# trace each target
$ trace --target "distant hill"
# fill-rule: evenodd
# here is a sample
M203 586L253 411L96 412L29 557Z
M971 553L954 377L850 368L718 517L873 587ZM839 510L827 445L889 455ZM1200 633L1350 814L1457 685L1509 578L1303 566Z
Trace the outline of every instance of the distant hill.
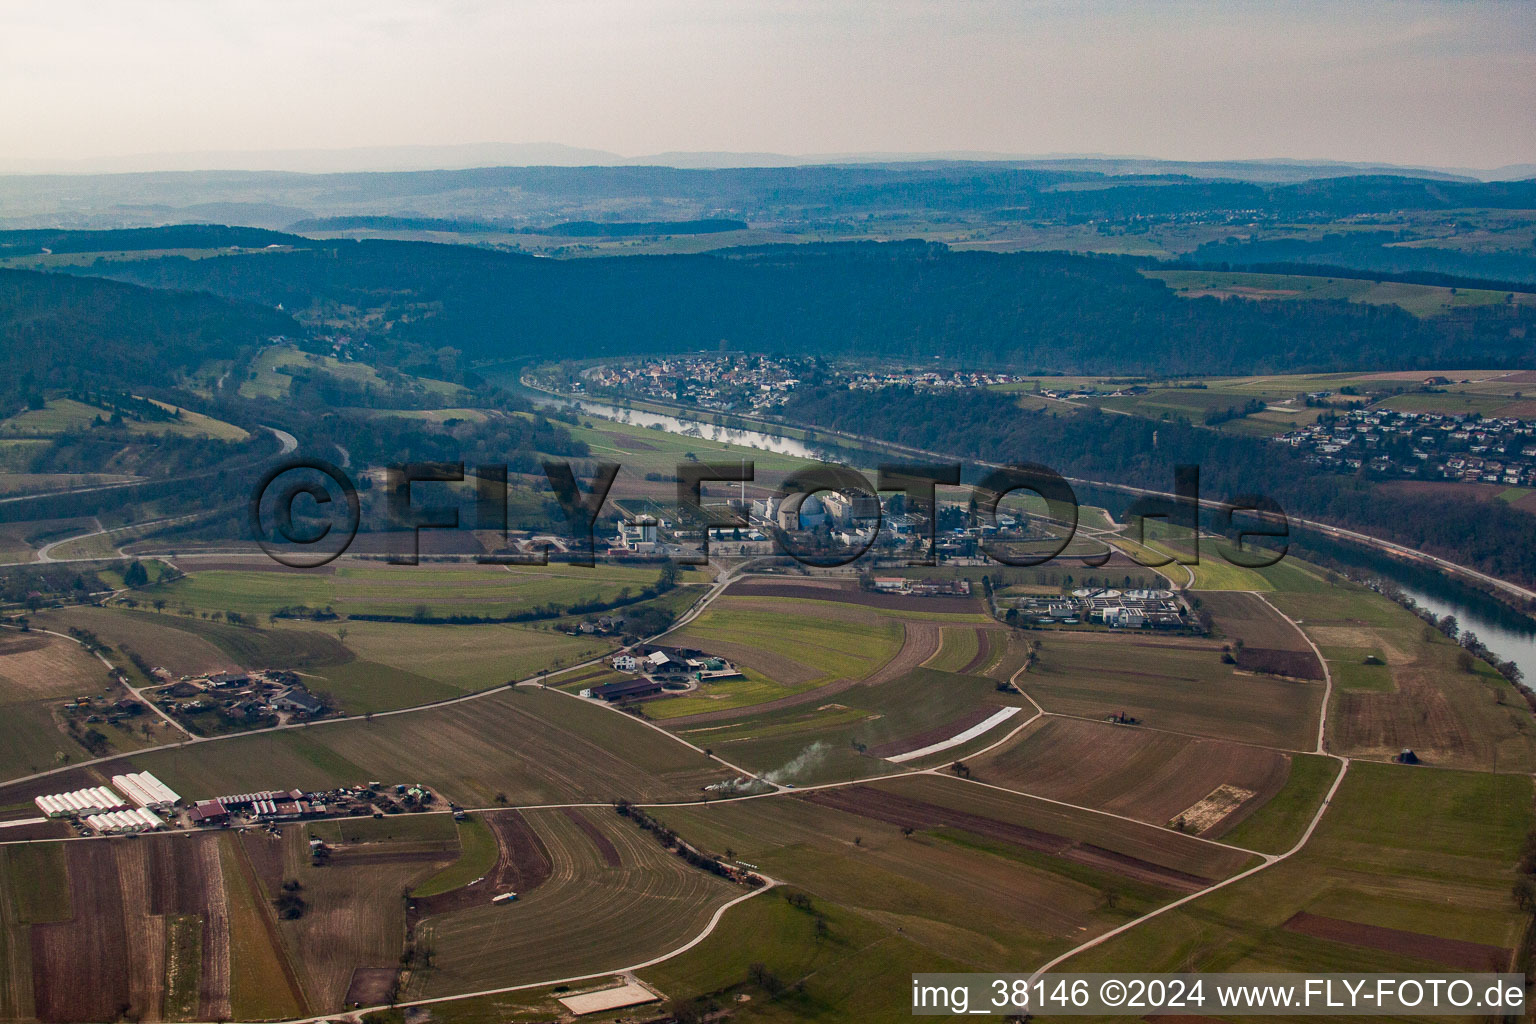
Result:
M28 256L49 252L57 254L175 249L264 248L271 245L305 244L307 240L301 237L257 228L202 224L108 230L67 230L43 229L0 231L0 257Z
M304 219L289 224L289 231L320 233L370 230L379 231L411 231L456 233L508 231L506 227L479 221L458 219L380 215L355 215Z
M465 246L365 239L270 255L128 261L75 269L158 287L205 290L237 300L296 309L333 304L378 311L384 342L460 350L470 362L533 356L590 357L717 348L723 338L736 350L931 360L939 356L973 365L1069 372L1168 374L1422 367L1454 363L1481 366L1528 365L1536 354L1536 309L1500 305L1462 310L1422 321L1400 309L1332 301L1261 302L1180 298L1124 260L1060 254L960 252L924 243L858 243L736 248L695 255L608 257L559 261Z
M523 229L524 233L571 237L627 237L661 235L695 235L748 230L749 226L745 221L716 218L710 219L667 221L615 222L574 221L556 224L548 227Z
M660 166L512 166L323 175L229 171L96 176L0 176L0 208L11 226L97 226L148 225L213 219L201 211L246 209L250 215L234 219L270 227L316 218L384 216L523 226L574 221L652 221L716 217L756 222L815 223L889 215L1073 221L1198 214L1330 219L1364 213L1469 208L1536 209L1536 182L1483 182L1441 174L1361 173L1356 168L1065 159L1033 162L953 162L689 169Z

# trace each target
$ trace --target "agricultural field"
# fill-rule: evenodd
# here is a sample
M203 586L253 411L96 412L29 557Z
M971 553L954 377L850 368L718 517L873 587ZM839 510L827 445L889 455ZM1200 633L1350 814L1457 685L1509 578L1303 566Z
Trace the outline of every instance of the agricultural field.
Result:
M1211 592L1200 595L1201 606L1211 613L1222 640L1230 646L1237 666L1244 670L1304 679L1323 679L1323 668L1302 632L1259 595L1239 592Z
M153 772L178 791L199 797L272 788L318 789L382 778L418 781L470 808L570 801L696 799L701 786L727 778L725 771L696 751L620 713L562 693L523 687L421 711L313 725L134 756L133 764Z
M459 615L494 617L521 614L551 605L564 608L577 603L610 602L637 593L657 583L657 569L602 565L589 568L560 564L527 567L428 563L408 567L348 561L326 571L288 570L269 562L199 564L199 560L188 560L189 576L141 590L137 597L142 601L164 600L173 609L189 608L196 612L232 612L264 619L280 609L304 606L314 609L330 608L340 615L384 615L431 618ZM683 584L704 582L703 574L684 570L680 576Z
M1280 609L1301 622L1303 631L1323 650L1337 683L1329 714L1329 750L1350 756L1387 760L1409 747L1425 763L1468 768L1491 768L1496 759L1500 769L1530 771L1536 764L1536 735L1527 706L1514 687L1479 660L1466 669L1458 657L1459 647L1389 600L1363 588L1343 583L1326 594L1276 594L1271 598ZM1365 664L1367 657L1385 663L1379 666Z
M1219 643L1168 638L1135 638L1057 631L1039 641L1039 662L1018 683L1049 712L1102 720L1115 713L1129 714L1150 728L1270 746L1288 750L1311 750L1315 742L1323 688L1320 683L1289 680L1235 671L1235 667L1222 663Z
M668 727L693 744L711 749L730 762L767 774L770 779L800 785L901 771L905 766L885 760L954 737L1005 708L1020 708L1024 716L1007 720L981 737L905 767L924 767L952 760L995 740L1027 719L1031 709L1023 696L999 691L994 680L915 667L893 679L857 684L833 695L813 694L814 699L723 720L712 718L668 722Z
M32 700L63 697L100 691L107 683L106 666L72 640L34 630L26 633L11 629L0 630L0 704L20 703Z
M813 609L792 598L726 596L715 601L705 612L682 629L668 636L668 642L695 647L726 658L781 687L784 696L870 676L902 649L903 625L866 608L851 604L818 603ZM669 717L713 711L708 692L664 702L687 711L668 710ZM716 684L706 684L705 691L713 691Z
M235 989L274 954L260 932L237 932L243 904L243 879L228 874L230 837L207 836L43 845L8 850L3 857L5 938L15 956L7 965L32 964L24 983L14 970L8 974L0 999L15 1015L54 1020L106 1020L128 1015L150 1019L230 1019L269 1007L291 1015L298 1004L247 999Z
M1148 970L1250 971L1295 970L1300 965L1328 964L1328 970L1407 971L1509 969L1528 920L1510 899L1515 863L1533 821L1531 779L1523 776L1441 771L1355 761L1312 839L1294 856L1254 876L1174 910L1065 962L1061 970L1108 970L1133 961Z
M1396 305L1419 317L1442 315L1452 309L1505 303L1510 293L1484 289L1471 289L1319 276L1207 271L1153 270L1143 272L1144 276L1162 280L1177 294L1189 298L1208 296L1219 298L1238 297L1256 300L1339 299L1365 304ZM1536 304L1536 294L1516 292L1513 301L1526 305Z
M91 756L86 749L67 732L59 709L64 700L82 696L101 696L111 689L106 667L71 640L33 631L28 634L9 629L0 631L0 776L11 777L48 769ZM99 729L109 741L124 737L124 730L103 725Z
M87 629L123 654L123 667L140 687L156 682L143 674L131 658L137 654L148 666L165 668L174 675L193 675L222 670L279 668L299 671L310 690L328 693L345 713L361 714L434 702L501 685L516 677L504 674L535 665L607 650L604 644L510 626L468 627L428 627L388 623L360 623L342 626L290 621L277 628L259 628L170 613L155 613L112 606L104 608L68 608L46 614L42 621ZM377 649L393 663L374 661L367 656ZM389 645L380 639L397 634L403 642ZM451 637L458 644L445 647L442 642ZM341 631L353 645L342 643Z
M702 808L670 808L658 813L662 820L709 849L726 849L805 889L867 923L920 947L924 962L962 962L979 971L984 963L1033 963L1168 900L1198 872L1223 874L1249 862L1247 855L1209 846L1179 834L1078 812L952 780L920 777L851 790L831 790L796 798L713 804Z
M551 630L511 625L425 626L403 623L346 622L343 638L334 624L305 623L277 631L336 635L357 660L334 666L318 667L312 674L311 687L334 693L346 707L377 711L440 700L525 679L603 655L611 650L614 642L594 636L573 637Z
M323 829L288 828L280 838L252 831L239 836L240 854L249 861L266 903L271 904L294 882L299 887L293 890L306 905L295 919L278 918L275 927L307 1001L314 1008L341 1008L357 969L397 968L405 934L405 907L399 895L453 861L458 851L451 820L443 815L409 817L411 826L425 820L434 827L392 835L337 838ZM313 865L305 839L312 834L332 844L330 859L321 866Z
M37 624L61 633L73 628L89 631L114 650L136 653L152 666L163 667L177 676L239 668L237 659L210 638L214 623L194 623L174 615L161 615L115 607L75 606L48 611L34 618ZM125 666L131 674L135 671L132 666Z
M1104 810L1163 827L1185 822L1183 830L1209 838L1220 838L1283 791L1289 777L1292 756L1260 747L1069 718L1048 718L1039 721L1003 747L967 762L976 780L1064 802ZM1223 786L1235 790L1241 799L1221 817L1197 823L1187 812Z
M521 812L545 857L546 877L518 891L518 898L510 904L492 905L487 897L466 908L423 918L416 927L417 943L429 942L435 951L435 963L429 970L412 972L407 993L421 997L469 991L618 968L683 944L703 929L716 907L748 891L692 866L666 851L649 835L606 807L567 811L548 810Z
M954 672L965 672L983 656L982 642L985 638L985 632L979 629L964 627L941 627L942 635L940 647L937 653L925 662L925 666L941 671Z

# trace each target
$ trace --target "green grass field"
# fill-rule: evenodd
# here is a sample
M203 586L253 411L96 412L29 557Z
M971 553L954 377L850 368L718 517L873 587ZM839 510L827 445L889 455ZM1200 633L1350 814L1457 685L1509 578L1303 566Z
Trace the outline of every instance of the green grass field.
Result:
M661 721L711 711L718 711L759 704L812 689L811 684L787 685L770 680L754 670L743 668L742 673L745 678L705 683L696 691L675 697L647 702L644 706L647 717Z
M782 781L803 784L864 777L901 770L901 766L883 759L873 748L909 739L978 711L990 712L1010 706L1029 708L1020 695L999 692L989 679L918 668L896 679L876 685L858 685L826 699L724 721L675 726L680 735L699 746L711 748L731 762L762 772L780 770ZM1017 722L1011 721L976 740L933 756L943 763L966 755L973 746L989 744ZM909 749L928 744L914 742Z
M446 405L461 399L463 388L448 382L404 375L387 380L368 364L341 361L332 357L303 352L290 346L274 346L264 350L256 360L247 379L240 384L240 394L246 398L262 397L276 399L286 396L291 388L292 375L280 369L304 369L387 394L399 390L421 394L442 400Z
M1293 754L1286 783L1279 793L1251 816L1220 836L1221 841L1267 853L1281 853L1291 848L1300 838L1339 770L1339 762L1321 755Z
M1413 614L1375 592L1343 581L1324 593L1276 593L1270 597L1282 611L1301 622L1304 632L1327 653L1336 684L1329 716L1330 750L1358 757L1387 761L1409 747L1426 763L1476 769L1492 768L1495 758L1503 771L1536 769L1536 739L1523 698L1485 663L1474 661L1469 672L1458 663L1460 648L1429 628ZM1366 654L1380 654L1385 666L1364 666Z
M477 818L471 817L457 824L457 836L460 850L458 860L419 885L411 894L416 897L423 897L444 893L468 884L485 875L496 864L498 848L494 834Z
M895 824L797 799L773 799L658 811L662 820L708 850L729 850L778 878L804 888L844 925L843 936L861 933L846 913L876 927L883 950L929 965L957 961L976 971L1003 958L1024 969L1085 938L1127 920L1169 898L1167 892L1080 864L958 830L939 828L904 836ZM1129 824L1122 829L1111 819L1063 811L1059 815L1041 803L949 780L923 778L878 785L901 790L906 796L1067 834L1092 834L1096 842L1166 857L1170 842L1180 851L1199 844L1178 834ZM737 965L729 942L701 947L689 962L711 979L706 988L728 982ZM853 979L827 982L840 997L862 1004L887 998ZM1221 871L1250 858L1213 849L1222 860ZM829 1005L824 1019L847 1019ZM753 941L751 946L772 950L772 942ZM904 942L918 948L903 953ZM1151 840L1160 852L1142 844Z
M0 434L15 437L49 437L69 431L89 429L97 419L109 420L112 414L106 410L69 399L49 399L43 409L25 411L0 422ZM201 437L226 441L242 441L250 437L246 431L232 424L182 408L179 419L162 421L125 420L123 426L130 434L151 436L170 435L185 437ZM168 409L175 407L157 403Z
M836 605L846 613L836 618L802 606L806 603L793 600L725 597L716 601L699 617L669 639L720 652L774 680L787 682L775 668L786 661L812 673L807 682L817 686L838 678L860 679L894 656L903 639L900 624L852 605Z
M979 638L976 630L968 627L951 627L942 627L942 642L938 653L926 663L927 667L946 672L959 672L975 659L980 649Z
M163 599L173 608L189 607L197 611L231 611L264 618L279 609L292 606L331 607L339 614L376 614L410 616L423 608L430 617L461 615L496 616L526 612L551 604L563 607L586 601L614 601L625 593L636 594L657 581L657 570L604 565L588 568L558 564L524 567L448 564L393 566L382 564L344 564L331 574L225 569L196 570L183 579L146 588L137 595L143 603ZM702 573L683 571L682 582L703 581Z
M1517 948L1528 918L1510 900L1513 866L1533 819L1531 779L1356 762L1310 843L1299 854L1249 879L1167 913L1066 963L1063 970L1109 970L1132 962L1147 970L1252 971L1281 970L1434 970L1437 962L1298 934L1281 926L1298 911L1432 936Z

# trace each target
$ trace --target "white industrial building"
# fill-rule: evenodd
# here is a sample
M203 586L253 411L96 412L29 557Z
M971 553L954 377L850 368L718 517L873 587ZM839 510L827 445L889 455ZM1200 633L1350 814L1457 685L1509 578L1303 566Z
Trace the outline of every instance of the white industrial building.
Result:
M97 832L103 834L124 834L155 830L166 827L164 821L151 811L141 808L88 816L85 820L85 824Z
M128 808L130 804L119 795L106 787L91 787L63 793L38 796L34 801L37 807L50 818L67 817L85 817Z
M141 772L114 776L111 781L113 785L139 807L160 810L165 810L174 806L180 799L179 795L168 787L149 772Z

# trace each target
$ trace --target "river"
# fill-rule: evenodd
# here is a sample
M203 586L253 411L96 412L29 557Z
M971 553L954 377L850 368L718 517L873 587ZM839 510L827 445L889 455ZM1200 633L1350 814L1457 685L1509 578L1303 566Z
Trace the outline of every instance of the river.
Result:
M1458 594L1447 588L1434 587L1433 591L1394 580L1420 606L1441 615L1454 615L1463 632L1473 632L1491 652L1502 659L1514 662L1521 670L1525 680L1536 686L1536 622L1474 591ZM1463 591L1467 590L1453 583L1450 587Z
M659 429L673 434L731 444L813 461L825 461L826 455L805 441L749 430L729 428L700 420L686 420L673 416L582 399L569 399L531 390L524 393L537 404L573 409L579 413L647 428Z

